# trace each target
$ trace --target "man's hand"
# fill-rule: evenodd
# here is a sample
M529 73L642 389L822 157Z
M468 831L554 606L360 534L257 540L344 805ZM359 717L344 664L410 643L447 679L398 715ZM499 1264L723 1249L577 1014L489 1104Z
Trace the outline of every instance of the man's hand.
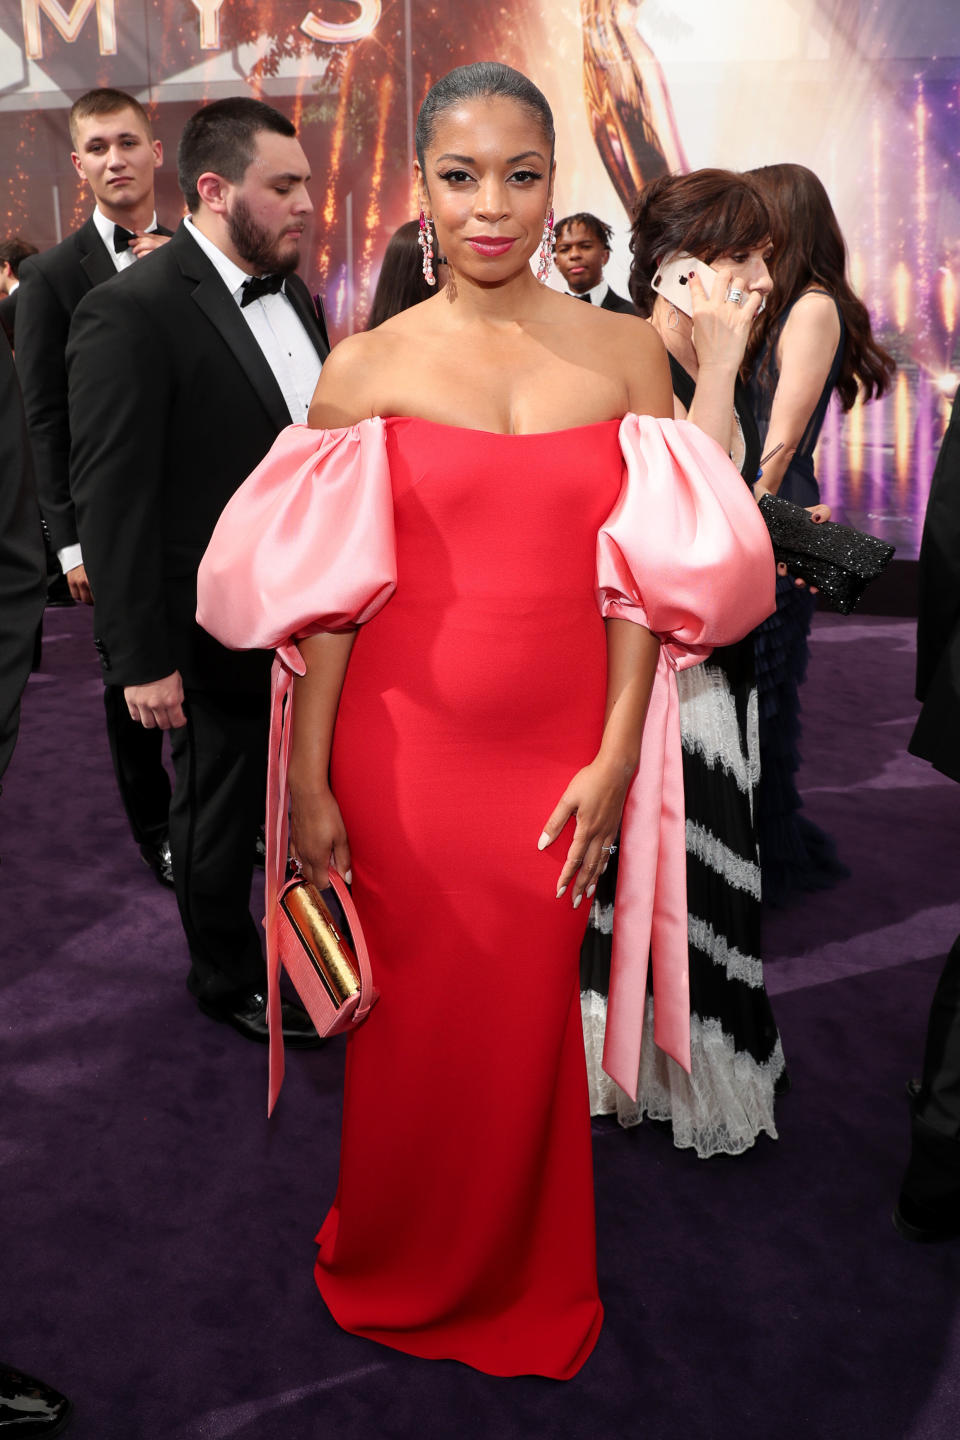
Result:
M152 233L142 235L138 233L135 239L130 242L129 249L139 258L152 251L157 249L166 244L171 237Z
M93 594L87 576L84 565L82 563L65 572L70 594L76 602L92 606L94 602Z
M124 687L124 696L131 718L148 729L157 728L164 730L184 727L187 722L183 707L184 694L181 676L177 670L170 675L159 680L145 684Z

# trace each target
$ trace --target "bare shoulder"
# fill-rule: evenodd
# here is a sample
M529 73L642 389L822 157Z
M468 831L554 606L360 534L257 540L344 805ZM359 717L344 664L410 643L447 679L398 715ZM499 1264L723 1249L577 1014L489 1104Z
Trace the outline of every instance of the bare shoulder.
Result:
M835 345L840 336L840 321L836 303L833 297L825 292L810 290L801 295L793 304L784 324L783 335L788 335L826 341L832 338Z
M575 344L577 356L590 368L600 370L617 383L625 397L625 407L633 412L664 418L673 416L672 385L665 347L653 327L638 315L585 306L570 297L557 296L559 305L563 307L562 319L570 328L568 347Z
M625 313L607 312L617 324L616 331L611 331L611 342L616 344L616 356L626 380L630 411L639 414L646 414L661 418L673 418L675 413L672 381L667 352L661 339L651 324L639 317Z
M373 398L376 393L375 376L384 363L384 349L383 338L378 331L359 333L341 340L333 349L323 364L319 380L310 407L308 423L314 428L335 429L355 424L374 415Z

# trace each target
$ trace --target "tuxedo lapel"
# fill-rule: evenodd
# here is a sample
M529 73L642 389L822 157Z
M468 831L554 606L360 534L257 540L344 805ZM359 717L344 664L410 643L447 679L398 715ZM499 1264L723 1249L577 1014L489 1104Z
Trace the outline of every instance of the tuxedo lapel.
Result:
M117 273L115 265L91 217L75 234L75 243L80 255L80 263L90 287L98 285L113 277Z
M192 284L191 298L217 331L244 371L252 387L278 432L293 422L280 388L268 363L241 314L239 307L214 267L182 225L170 243L176 250L179 267L186 280Z
M286 282L285 293L296 311L321 361L325 361L329 354L330 347L323 315L317 311L307 288L297 276L291 276Z

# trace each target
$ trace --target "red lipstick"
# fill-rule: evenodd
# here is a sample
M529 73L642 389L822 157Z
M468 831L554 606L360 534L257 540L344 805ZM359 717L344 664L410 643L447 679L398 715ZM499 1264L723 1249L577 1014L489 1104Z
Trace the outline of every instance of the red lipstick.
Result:
M503 237L477 236L468 238L469 245L479 254L492 258L498 257L506 253L515 244L515 238Z

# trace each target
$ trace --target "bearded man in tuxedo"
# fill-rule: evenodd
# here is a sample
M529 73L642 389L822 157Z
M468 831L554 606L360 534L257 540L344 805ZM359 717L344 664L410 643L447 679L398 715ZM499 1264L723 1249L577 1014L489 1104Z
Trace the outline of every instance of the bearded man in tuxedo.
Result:
M74 168L91 189L96 204L92 214L80 229L43 254L24 260L19 269L16 358L36 471L37 492L49 539L75 601L91 605L93 600L78 534L69 465L70 440L65 352L72 315L81 298L93 288L127 269L165 243L171 232L157 225L154 202L154 176L162 161L162 143L153 137L148 117L134 97L110 88L89 91L72 106L69 120ZM107 686L104 695L110 752L120 793L140 855L163 884L173 885L168 826L170 784L161 759L161 738L132 723L118 687Z
M95 597L95 629L106 681L121 688L131 716L149 732L170 730L176 779L170 815L175 890L191 959L187 984L203 1012L256 1040L266 1041L265 970L260 935L248 909L255 841L264 808L271 654L228 652L195 623L198 565L224 505L290 422L304 423L328 344L323 319L295 271L311 210L308 163L289 119L260 101L244 97L214 101L189 119L179 144L178 171L189 214L167 246L146 263L92 291L77 306L67 352L73 481L81 541ZM284 1037L293 1045L319 1043L303 1009L284 1004Z

